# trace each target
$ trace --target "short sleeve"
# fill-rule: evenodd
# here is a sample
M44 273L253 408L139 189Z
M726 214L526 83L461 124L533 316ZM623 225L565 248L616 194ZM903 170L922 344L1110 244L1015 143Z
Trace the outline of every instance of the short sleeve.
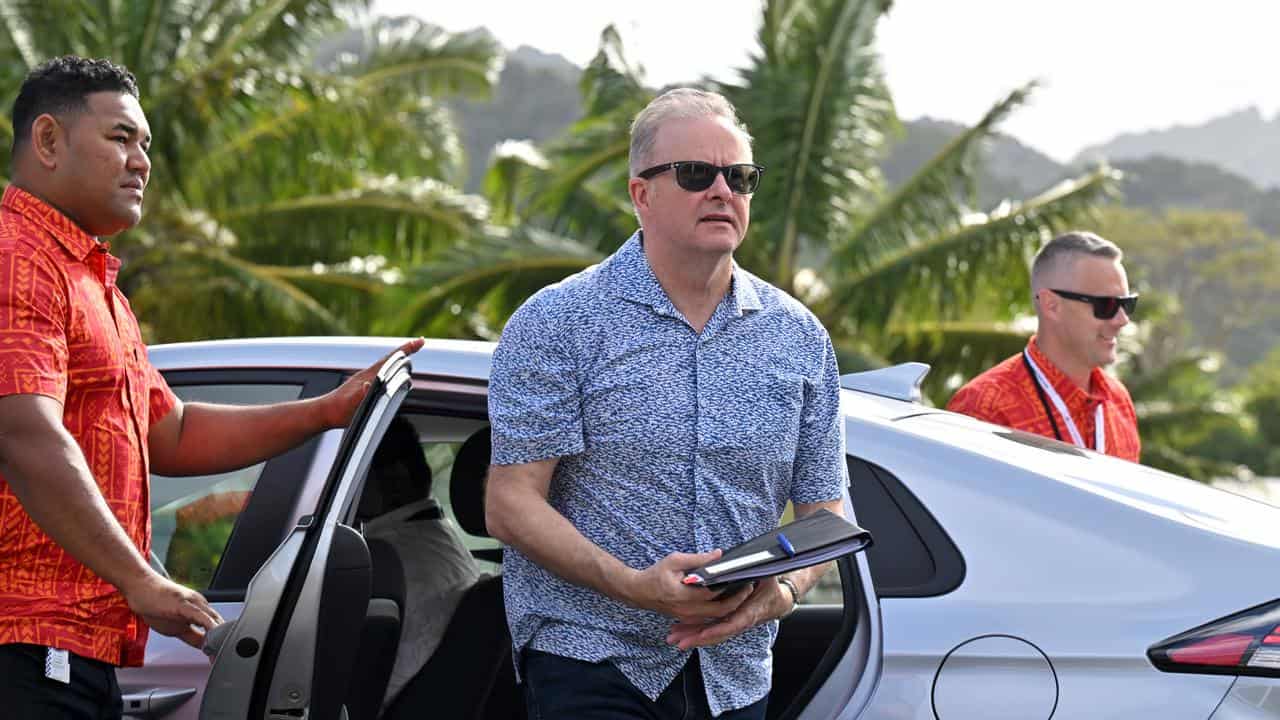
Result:
M578 454L584 450L581 394L571 347L561 336L569 324L557 314L557 297L544 291L529 300L513 315L504 329L492 361L488 399L492 439L492 463L502 465L518 464Z
M822 333L822 360L818 372L806 382L799 438L793 469L791 501L795 503L825 502L841 498L847 481L847 469L844 462L845 446L841 424L839 375L834 348L825 329Z
M154 426L166 417L178 403L178 399L161 373L148 360L147 366L149 413L149 423Z
M24 254L10 245L0 247L0 396L20 394L38 394L51 397L61 402L65 401L69 357L66 333L68 300L66 285L39 254Z

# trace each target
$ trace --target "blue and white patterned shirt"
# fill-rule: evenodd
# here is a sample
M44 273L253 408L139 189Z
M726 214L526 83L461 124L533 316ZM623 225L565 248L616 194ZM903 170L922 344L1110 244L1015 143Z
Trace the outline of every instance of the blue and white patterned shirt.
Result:
M587 538L634 569L644 569L671 553L726 549L776 526L788 500L807 503L840 499L845 479L844 450L839 418L839 380L832 343L818 320L796 300L735 265L731 288L699 335L678 312L649 268L639 232L602 263L536 293L509 320L494 355L489 390L494 463L505 465L560 458L550 483L549 502ZM640 690L654 700L678 674L690 655L664 642L673 619L624 605L594 591L565 581L508 547L503 558L506 607L516 653L526 647L590 662L611 661ZM761 700L770 688L775 621L699 652L711 712L717 714Z

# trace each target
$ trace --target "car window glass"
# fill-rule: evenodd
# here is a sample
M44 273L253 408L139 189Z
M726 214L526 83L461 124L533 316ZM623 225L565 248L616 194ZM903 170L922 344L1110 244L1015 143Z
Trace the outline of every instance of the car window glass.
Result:
M475 432L487 427L487 420L424 414L403 414L413 425L418 434L432 477L431 495L439 505L443 513L450 521L466 548L472 552L482 573L501 573L500 554L501 543L494 538L468 534L454 511L451 489L454 461L464 442Z
M928 597L947 593L959 585L965 574L964 560L958 549L936 519L899 479L887 470L850 455L847 459L851 483L851 499L860 525L871 532L874 543L867 551L873 582L879 597Z
M205 590L213 577L237 518L247 502L263 470L265 462L240 470L212 475L182 477L151 475L152 544L153 562L158 561L175 581L195 589ZM199 402L235 405L267 404L298 399L302 391L302 385L240 384L175 385L172 390L184 403Z

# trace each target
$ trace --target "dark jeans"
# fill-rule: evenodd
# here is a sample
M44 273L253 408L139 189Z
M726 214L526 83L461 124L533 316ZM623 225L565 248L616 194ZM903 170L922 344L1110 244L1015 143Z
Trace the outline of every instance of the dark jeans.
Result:
M119 720L122 716L122 701L114 667L107 663L69 654L70 684L45 677L46 647L26 644L0 644L0 715L10 720Z
M523 653L523 683L529 720L555 720L561 718L580 720L606 720L640 718L651 720L709 720L713 717L708 705L697 652L655 702L640 691L610 662L591 663L526 649ZM768 696L749 706L723 713L715 720L764 720Z

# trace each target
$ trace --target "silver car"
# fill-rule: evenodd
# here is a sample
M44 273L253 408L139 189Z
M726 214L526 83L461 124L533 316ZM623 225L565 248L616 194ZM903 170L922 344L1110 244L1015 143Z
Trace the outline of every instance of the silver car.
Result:
M843 408L851 484L845 507L876 539L870 551L842 559L828 582L783 622L776 646L769 718L956 719L1280 719L1280 510L1188 480L924 406L917 401L922 365L844 376ZM413 359L393 358L348 430L331 431L280 457L238 473L196 478L152 478L154 562L180 581L202 589L227 619L213 660L173 639L151 634L144 667L119 672L128 714L141 718L376 718L399 633L405 588L394 581L398 559L362 536L371 456L394 415L411 421L428 462L435 497L463 532L476 560L496 571L501 549L483 533L482 470L462 448L486 434L486 388L492 343L431 341ZM315 338L202 342L152 347L150 357L182 399L245 404L315 397L398 346L400 340L384 338ZM500 574L471 588L450 621L440 647L415 678L417 704L393 703L381 717L524 718L502 615Z

